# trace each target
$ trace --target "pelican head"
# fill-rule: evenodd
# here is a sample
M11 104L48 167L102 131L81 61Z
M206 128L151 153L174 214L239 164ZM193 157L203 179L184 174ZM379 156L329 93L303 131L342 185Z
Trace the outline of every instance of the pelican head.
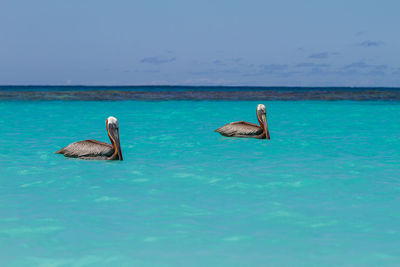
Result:
M107 132L109 136L111 142L114 149L114 152L112 156L115 159L116 156L118 156L118 159L122 161L123 160L122 155L120 144L119 135L119 125L118 121L115 117L111 116L106 119L106 124Z
M257 118L259 122L262 126L266 135L266 139L270 139L269 130L268 132L268 127L266 119L266 109L265 105L261 104L258 104L257 106L257 110L256 115L257 113Z

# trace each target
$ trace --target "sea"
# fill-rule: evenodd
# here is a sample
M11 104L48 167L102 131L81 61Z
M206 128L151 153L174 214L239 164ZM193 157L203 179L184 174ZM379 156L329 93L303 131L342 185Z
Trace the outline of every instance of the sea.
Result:
M400 266L400 100L386 95L398 94L400 89L326 88L191 88L155 87L127 88L49 87L0 87L0 266L250 266ZM123 161L92 161L66 158L53 152L73 142L88 139L109 142L104 121L109 115L118 118ZM266 106L270 140L224 137L213 131L226 123L243 120L256 123L256 106L259 102ZM173 92L174 98L106 99L93 97L109 90L116 91ZM341 97L326 100L310 97L295 99L256 93L247 98L248 92L269 91L287 94L308 95L338 92ZM346 94L372 92L386 96L379 98L345 98ZM179 92L190 92L204 97L186 97L179 99ZM243 99L228 100L231 92L244 95ZM70 99L64 92L82 92ZM91 91L93 98L87 97L86 91ZM209 91L220 93L207 97Z

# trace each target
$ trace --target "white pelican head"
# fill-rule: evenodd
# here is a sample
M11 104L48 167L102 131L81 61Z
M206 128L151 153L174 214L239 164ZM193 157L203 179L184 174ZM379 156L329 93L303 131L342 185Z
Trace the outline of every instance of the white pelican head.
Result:
M118 159L122 161L123 159L120 145L119 132L119 125L118 121L115 117L111 116L106 119L106 126L107 132L109 136L111 142L114 149L114 152L112 156L118 156Z
M266 139L270 139L269 130L268 132L268 127L266 119L266 109L265 105L261 104L258 104L257 107L256 111L257 119L262 126L264 131L266 135Z

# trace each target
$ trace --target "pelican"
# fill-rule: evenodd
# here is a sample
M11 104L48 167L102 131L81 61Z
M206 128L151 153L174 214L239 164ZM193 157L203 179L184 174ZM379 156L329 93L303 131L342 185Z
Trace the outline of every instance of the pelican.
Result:
M262 104L257 104L256 115L258 121L260 125L258 125L244 121L232 122L221 127L214 131L217 132L224 136L231 137L244 137L262 139L270 139L266 118L266 107Z
M55 152L55 154L62 154L66 157L70 157L75 158L91 160L123 160L121 150L119 138L119 126L118 122L116 118L111 116L106 119L106 128L108 136L111 142L111 144L106 143L94 140L88 140L80 141L72 143L65 147Z

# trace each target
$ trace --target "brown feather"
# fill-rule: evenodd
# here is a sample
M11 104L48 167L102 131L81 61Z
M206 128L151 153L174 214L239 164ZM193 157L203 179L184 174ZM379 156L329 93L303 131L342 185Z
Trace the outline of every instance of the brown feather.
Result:
M102 142L94 140L83 140L85 141L80 141L72 143L65 147L55 152L57 154L62 154L66 157L80 158L85 159L103 159L108 157L112 155L114 151L112 145Z
M265 134L263 133L263 129L258 125L251 123L243 121L238 121L240 122L233 122L225 125L215 130L215 132L217 132L224 136L233 137L246 137L261 138L265 138Z

